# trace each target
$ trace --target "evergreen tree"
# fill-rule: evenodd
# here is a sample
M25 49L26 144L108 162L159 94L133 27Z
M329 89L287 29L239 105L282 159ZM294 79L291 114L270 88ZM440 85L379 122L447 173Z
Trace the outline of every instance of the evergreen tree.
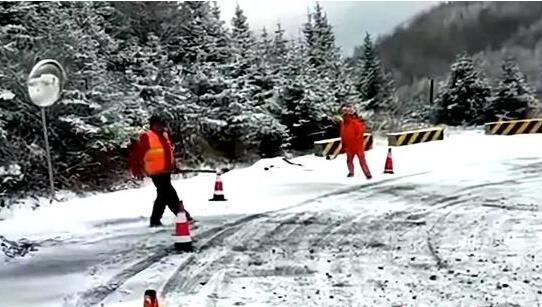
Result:
M475 66L472 58L465 54L457 56L456 62L452 64L450 74L446 82L442 84L437 95L436 102L437 107L436 112L436 120L440 123L452 125L473 124L479 124L484 122L483 112L486 107L487 101L491 94L490 88L486 81L481 77Z
M333 33L332 27L328 22L327 17L319 3L317 3L314 12L308 15L307 21L304 25L303 31L305 38L305 43L307 47L307 55L310 59L309 63L315 67L320 68L335 69L334 65L339 57L339 51L335 43L335 37Z
M183 40L182 47L185 53L184 57L183 64L190 67L194 62L211 62L224 63L229 58L230 50L228 34L223 21L220 18L220 9L215 2L211 7L210 2L190 1L180 3L182 17L183 16L185 25L181 31L181 35Z
M182 32L185 24L184 11L179 10L179 3L172 1L122 1L110 3L115 10L115 15L112 21L117 37L124 39L132 37L137 37L142 43L146 42L149 33L159 34L160 39L168 49L172 57L176 56L174 49L183 39L179 36Z
M393 100L394 90L392 85L390 76L384 72L379 59L372 40L369 34L367 33L364 40L363 51L363 55L360 61L358 69L357 87L359 94L359 99L363 102L366 109L376 111L382 111L389 110L393 105Z
M329 115L333 107L333 92L329 87L329 80L321 78L319 70L309 64L310 58L306 56L308 51L306 47L300 44L290 44L284 65L281 72L281 79L279 88L279 92L276 99L280 109L280 115L281 121L289 130L291 137L291 146L295 149L306 149L311 148L315 139L315 135L331 125Z
M310 11L308 11L307 14L307 22L303 24L302 33L303 31L304 37L304 43L307 49L309 50L313 50L313 49L316 44L316 40L314 28L313 23L313 19L312 15Z
M280 87L285 84L284 77L285 65L287 61L287 48L290 46L288 42L284 37L284 31L278 23L274 36L272 39L270 48L265 65L268 72L267 73L272 80L273 84L273 91L272 95L276 95ZM276 103L276 97L268 101L270 109L274 114L281 113L276 109L279 107Z
M330 86L333 91L334 107L337 107L346 102L354 104L358 108L356 109L361 109L358 96L359 96L354 79L352 77L353 73L353 69L348 66L346 62L342 62L337 65L338 67L337 72L332 78Z
M487 119L493 121L515 119L523 119L528 118L534 112L538 111L539 102L535 97L531 88L525 79L525 75L521 73L518 66L511 58L507 58L502 65L502 75L496 92L496 96L488 107L487 112Z
M231 22L231 28L233 43L235 47L241 50L253 47L255 42L255 40L251 31L246 17L243 11L239 5L237 5L235 11L234 16Z
M207 44L210 51L206 60L209 61L221 63L225 63L229 59L231 55L230 47L231 43L229 34L225 26L225 22L221 18L220 8L219 8L218 4L214 1L211 7L211 17L207 29L207 33L209 37Z
M251 148L258 148L261 154L274 154L280 150L282 144L287 137L286 128L270 115L266 102L272 96L273 82L269 75L269 68L263 56L268 48L269 42L257 41L250 30L247 20L241 8L237 6L232 22L231 37L231 61L214 69L209 66L204 73L214 75L211 79L216 80L215 87L212 93L201 96L202 103L207 107L202 125L206 138L212 146L226 153L229 158L237 159L250 153Z
M339 51L337 47L336 48L335 38L332 27L328 22L327 17L319 3L317 3L315 8L314 17L314 30L317 36L317 44L315 49L313 52L313 64L317 67L319 67L330 63L331 69L335 69L334 65L338 59Z
M237 5L234 16L231 22L232 51L233 61L231 64L230 68L235 78L244 76L249 68L253 65L256 60L257 55L255 51L256 44L256 40L250 30L247 19L239 5Z
M288 41L284 38L285 31L282 27L280 23L278 23L276 28L274 37L273 38L271 54L271 62L274 64L278 64L282 63L287 52L288 45Z
M272 42L273 42L267 31L265 27L263 27L262 30L258 43L258 54L264 61L269 62L270 62L271 55L272 49Z
M26 174L31 171L33 175L26 184L35 184L37 189L44 188L46 182L47 170L43 163L44 145L41 141L36 142L35 136L41 135L40 121L36 119L38 110L26 98L25 80L28 71L39 58L58 58L64 66L69 77L62 97L59 102L48 109L50 139L57 183L59 187L74 186L72 181L100 186L107 183L113 172L95 173L96 166L104 166L112 170L121 168L117 157L112 154L122 143L127 131L119 123L117 108L122 97L112 81L112 76L108 71L107 58L117 49L118 43L104 31L108 26L105 17L112 8L106 3L72 3L35 3L14 5L11 9L26 12L20 20L12 20L13 24L7 25L3 28L1 42L13 42L0 48L1 62L7 64L9 74L0 82L16 95L8 105L0 107L7 118L5 125L11 145L19 148L13 148L13 152L25 152L18 158L22 166L22 172Z
M181 31L182 35L182 48L184 52L183 61L184 64L188 64L205 60L209 51L205 49L208 47L207 41L208 37L207 31L212 17L211 12L211 8L209 2L197 1L186 1L180 3L180 10L186 25Z

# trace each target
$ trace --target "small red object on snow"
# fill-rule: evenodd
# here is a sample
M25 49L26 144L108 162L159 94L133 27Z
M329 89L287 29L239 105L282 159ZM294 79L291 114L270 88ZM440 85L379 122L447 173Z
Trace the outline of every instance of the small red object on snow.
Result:
M221 177L221 171L219 170L217 170L216 174L216 178L214 187L214 191L213 198L211 199L208 200L210 201L226 201L223 190L223 185Z
M144 294L144 307L159 307L156 291L154 290L148 289L150 290L146 290Z
M183 252L191 252L193 249L192 245L192 241L190 233L190 225L186 215L182 201L179 205L175 227L175 231L173 235L174 237L174 246L176 251Z
M384 173L387 174L394 174L393 167L392 155L392 151L391 148L389 148L385 164L385 168Z

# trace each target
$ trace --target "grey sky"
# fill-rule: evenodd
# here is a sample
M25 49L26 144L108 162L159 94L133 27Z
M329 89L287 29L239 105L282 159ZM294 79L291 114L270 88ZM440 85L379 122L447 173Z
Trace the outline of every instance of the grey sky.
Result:
M391 32L398 25L406 21L411 17L437 4L437 1L397 1L393 2L379 1L320 1L326 12L329 20L335 30L337 42L346 54L350 55L353 50L354 46L361 44L365 31L375 36ZM308 8L313 8L317 1L299 0L223 0L218 1L222 9L223 18L229 23L233 15L237 2L241 7L247 16L252 29L258 32L265 26L270 33L275 29L276 23L280 21L290 37L298 37L301 25L305 22Z

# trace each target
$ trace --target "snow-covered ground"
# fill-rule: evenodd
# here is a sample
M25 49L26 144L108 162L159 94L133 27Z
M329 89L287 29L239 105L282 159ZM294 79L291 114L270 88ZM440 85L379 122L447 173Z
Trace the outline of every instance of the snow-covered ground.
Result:
M201 226L193 232L197 253L177 254L171 251L172 214L166 210L163 229L148 229L148 219L155 193L151 184L144 188L105 194L53 204L34 211L16 210L0 224L0 234L13 242L25 243L29 253L22 257L4 258L0 264L0 295L5 306L141 306L144 289L155 288L165 306L309 306L522 306L537 306L542 299L542 213L542 193L539 188L542 172L542 135L487 136L481 131L448 132L444 141L393 148L395 175L382 175L387 150L385 140L376 139L375 148L366 154L374 179L366 181L359 170L356 178L346 178L344 155L331 162L311 155L294 159L303 166L290 165L279 158L263 160L248 168L235 170L222 176L227 202L207 202L213 193L214 175L174 181L177 190Z

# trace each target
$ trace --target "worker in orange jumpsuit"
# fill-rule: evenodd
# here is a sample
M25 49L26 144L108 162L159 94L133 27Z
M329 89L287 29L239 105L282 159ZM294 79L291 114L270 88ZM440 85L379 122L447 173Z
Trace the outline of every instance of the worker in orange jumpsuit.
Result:
M358 116L354 112L353 106L348 103L341 107L342 114L341 127L341 139L342 145L347 157L348 177L354 177L354 166L353 159L357 156L362 170L367 179L371 179L372 177L365 158L364 139L365 128L364 121Z

